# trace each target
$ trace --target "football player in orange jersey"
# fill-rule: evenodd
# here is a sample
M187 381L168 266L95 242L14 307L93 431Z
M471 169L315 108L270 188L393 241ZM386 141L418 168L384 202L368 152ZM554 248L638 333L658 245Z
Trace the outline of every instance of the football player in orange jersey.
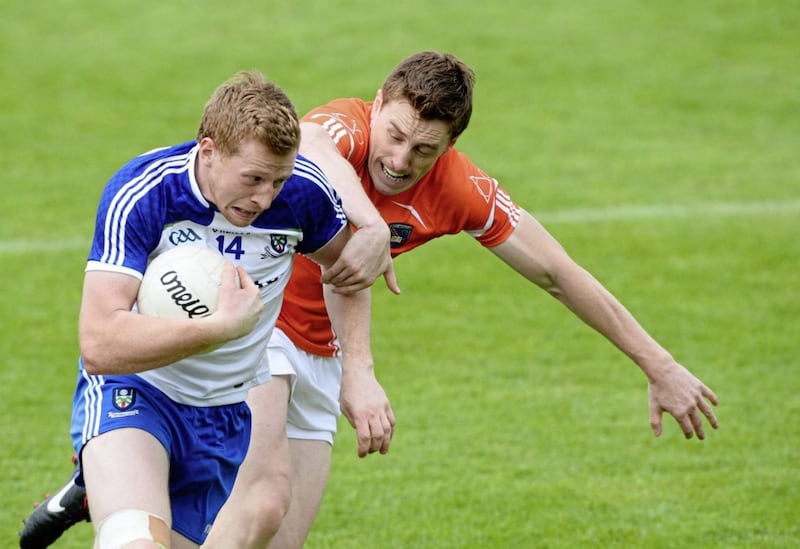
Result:
M661 433L663 411L673 415L686 437L704 439L703 415L715 429L719 424L709 403L717 404L717 397L709 388L672 357L597 280L575 262L537 220L517 205L497 182L453 146L468 124L472 108L473 71L454 55L423 51L406 59L391 71L373 101L340 98L310 111L303 117L301 152L322 167L341 196L349 220L360 228L360 247L353 240L323 277L317 265L298 255L269 353L275 376L273 353L283 357L294 383L287 421L294 471L292 505L270 547L301 547L313 523L326 483L339 406L358 433L359 456L388 450L395 422L389 407L385 416L362 417L363 395L370 390L367 381L341 377L336 340L325 311L320 279L344 292L364 288L385 272L388 286L396 293L400 291L385 248L367 245L380 241L381 217L389 228L391 257L406 252L436 237L465 231L523 276L549 293L620 349L641 369L649 382L650 424L656 437ZM237 484L215 527L227 519L257 525L257 500L266 501L258 486L259 468L257 458L244 465ZM311 379L328 379L320 384Z

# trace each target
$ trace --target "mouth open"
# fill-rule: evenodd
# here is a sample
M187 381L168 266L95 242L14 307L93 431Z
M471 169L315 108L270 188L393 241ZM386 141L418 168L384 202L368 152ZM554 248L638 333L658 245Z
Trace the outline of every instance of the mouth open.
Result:
M232 210L239 218L250 221L258 217L258 212L253 212L237 207L233 207Z
M385 165L381 164L382 170L385 176L386 176L393 181L398 182L403 182L411 176L407 174L401 174L388 169Z

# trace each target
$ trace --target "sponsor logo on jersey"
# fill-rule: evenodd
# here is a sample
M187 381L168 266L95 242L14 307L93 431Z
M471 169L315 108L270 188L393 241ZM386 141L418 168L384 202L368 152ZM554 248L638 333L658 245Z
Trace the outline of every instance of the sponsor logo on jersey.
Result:
M113 405L120 410L125 410L133 406L136 400L136 389L128 387L126 388L115 388L113 392Z
M412 232L413 226L405 223L389 223L390 233L390 248L396 248L402 246L409 238Z

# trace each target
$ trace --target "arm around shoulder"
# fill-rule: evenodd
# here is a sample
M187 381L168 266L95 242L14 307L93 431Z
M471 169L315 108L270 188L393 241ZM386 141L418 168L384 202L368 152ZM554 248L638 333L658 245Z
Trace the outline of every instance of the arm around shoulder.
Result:
M342 156L333 140L324 128L314 123L305 122L301 124L302 135L300 153L314 162L321 168L342 199L342 205L349 222L357 229L355 234L337 260L326 271L322 281L337 286L337 292L344 293L358 291L373 284L377 277L383 274L391 291L400 294L389 251L390 232L388 226L363 189L359 176L349 161Z

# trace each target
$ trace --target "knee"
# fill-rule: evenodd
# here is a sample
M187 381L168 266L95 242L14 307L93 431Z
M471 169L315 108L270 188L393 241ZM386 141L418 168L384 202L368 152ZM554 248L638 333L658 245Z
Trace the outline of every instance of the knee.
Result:
M258 506L258 515L257 519L260 525L260 529L267 538L271 538L278 530L288 510L290 497L280 497L273 494L261 496Z
M257 537L263 540L270 540L278 530L288 510L291 497L291 490L288 483L284 486L279 486L272 482L268 486L262 485L255 490L251 487L247 503L240 507L246 511L247 523L258 532Z
M135 509L124 509L113 513L101 521L96 528L96 538L95 547L102 549L108 549L122 547L155 549L169 547L170 541L170 528L164 519L141 510Z

